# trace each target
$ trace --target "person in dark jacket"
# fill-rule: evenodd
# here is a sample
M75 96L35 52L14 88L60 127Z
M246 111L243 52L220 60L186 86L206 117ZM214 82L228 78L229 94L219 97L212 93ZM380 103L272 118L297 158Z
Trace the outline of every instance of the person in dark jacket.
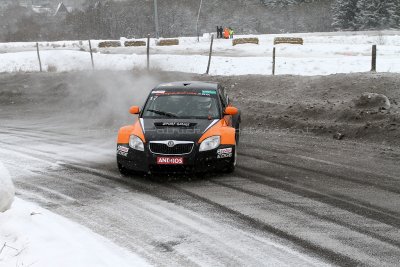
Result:
M217 26L217 38L223 38L223 27L221 26Z

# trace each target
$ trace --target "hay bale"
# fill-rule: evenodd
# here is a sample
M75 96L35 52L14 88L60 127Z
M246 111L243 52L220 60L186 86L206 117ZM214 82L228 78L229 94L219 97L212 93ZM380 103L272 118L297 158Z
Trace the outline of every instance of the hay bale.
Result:
M146 46L146 42L144 41L125 41L124 44L125 47L130 47L135 46L133 47L142 46Z
M274 45L279 44L285 44L283 43L290 44L296 44L303 45L304 43L303 39L302 38L292 37L277 37L275 38L274 39Z
M239 38L235 39L232 41L233 45L234 46L240 44L247 44L245 43L257 44L258 46L259 42L259 39L255 37L253 38Z
M122 44L118 41L102 41L104 42L100 42L98 45L99 48L117 47L120 47L121 45Z
M168 46L179 45L179 39L162 39L157 42L157 46Z

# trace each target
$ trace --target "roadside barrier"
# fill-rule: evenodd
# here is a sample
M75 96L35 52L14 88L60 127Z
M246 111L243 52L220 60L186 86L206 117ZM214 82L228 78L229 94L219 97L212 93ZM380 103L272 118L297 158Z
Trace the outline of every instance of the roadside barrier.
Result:
M162 39L157 42L157 46L170 46L179 45L179 39Z
M133 47L146 46L146 42L144 41L125 41L124 44L125 47Z
M232 43L233 46L240 44L249 44L247 43L253 44L257 44L258 46L259 42L259 39L255 37L253 38L238 38L233 40Z
M104 42L99 42L98 47L101 48L116 47L120 47L121 45L122 44L118 41L102 41Z
M292 37L278 37L274 38L274 45L281 44L297 44L302 45L304 44L304 40L302 38Z

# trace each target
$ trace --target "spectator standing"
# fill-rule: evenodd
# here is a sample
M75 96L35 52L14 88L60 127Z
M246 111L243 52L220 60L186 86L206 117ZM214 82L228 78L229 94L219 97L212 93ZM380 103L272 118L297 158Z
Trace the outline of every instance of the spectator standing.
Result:
M222 31L220 26L217 26L217 38L222 38Z
M231 28L229 28L229 35L230 39L233 39L234 33L233 29Z
M230 33L229 28L225 28L223 33L223 37L226 39L229 39L230 35Z

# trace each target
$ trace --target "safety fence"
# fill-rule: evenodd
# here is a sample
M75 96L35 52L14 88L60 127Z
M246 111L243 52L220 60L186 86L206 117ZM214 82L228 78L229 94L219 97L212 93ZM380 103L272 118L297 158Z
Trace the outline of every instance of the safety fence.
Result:
M35 43L37 58L36 69L32 66L33 62L32 54L29 54L30 66L23 68L27 65L22 56L18 55L19 61L9 56L9 62L15 63L16 67L5 70L0 62L0 72L29 71L51 72L60 71L83 70L91 66L92 69L104 69L125 70L138 68L143 69L157 69L163 71L174 71L196 73L204 73L214 75L233 75L252 74L275 75L285 74L304 75L321 75L339 73L376 71L385 72L400 72L399 58L400 54L400 45L375 45L377 44L348 46L339 49L336 44L318 44L312 43L300 37L277 37L268 40L245 36L237 37L232 40L216 40L212 34L198 42L189 43L183 38L155 39L151 38L132 40L106 40L68 41L61 45L50 42ZM0 57L7 58L8 52L1 54L1 43L0 45ZM26 48L23 52L32 51ZM84 62L90 60L90 65ZM71 68L65 68L69 63ZM67 54L73 50L78 50ZM85 51L89 56L85 56Z

